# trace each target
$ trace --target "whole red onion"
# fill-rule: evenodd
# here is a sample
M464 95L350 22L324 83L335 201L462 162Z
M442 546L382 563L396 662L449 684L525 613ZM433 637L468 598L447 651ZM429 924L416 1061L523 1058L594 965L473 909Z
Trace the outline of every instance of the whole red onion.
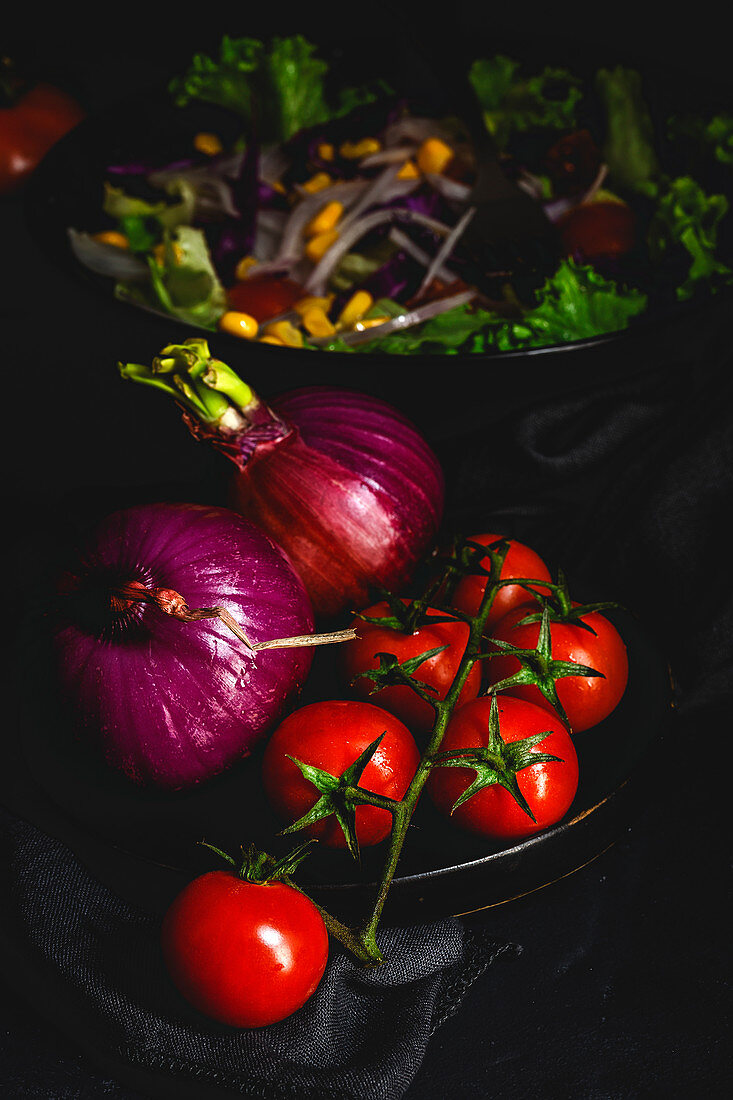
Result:
M306 678L313 658L310 645L249 650L241 635L256 647L271 640L313 634L313 612L303 584L284 553L259 529L229 509L182 503L144 504L111 514L98 525L60 586L60 613L54 640L62 694L70 704L77 733L96 742L109 763L137 783L175 789L189 787L223 771L266 735Z
M444 504L444 481L440 464L428 444L411 422L387 402L352 390L332 387L306 387L281 396L268 407L227 365L211 357L206 342L198 338L165 348L149 368L135 364L119 365L123 376L170 391L184 408L184 417L191 431L224 451L239 467L232 489L232 506L256 523L286 550L305 584L317 615L329 617L368 604L373 588L396 590L405 584L439 528Z

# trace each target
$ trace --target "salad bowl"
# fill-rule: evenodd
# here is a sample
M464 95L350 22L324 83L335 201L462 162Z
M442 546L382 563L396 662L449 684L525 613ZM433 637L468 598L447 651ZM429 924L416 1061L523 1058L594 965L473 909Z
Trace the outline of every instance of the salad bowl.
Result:
M437 78L432 96L429 63L393 70L359 88L340 89L342 107L326 107L326 77L371 71L346 48L318 47L298 36L268 41L223 39L220 58L199 55L188 74L178 74L160 88L86 120L49 152L25 196L28 225L46 254L95 293L116 298L156 348L181 335L208 334L213 349L266 398L301 384L347 385L383 397L411 416L432 440L466 434L526 403L598 386L656 367L714 354L725 335L732 283L733 230L728 209L731 128L727 92L700 84L682 102L676 73L635 66L595 50L579 61L545 43L506 41L506 52L465 54L466 83L496 141L505 173L544 210L558 250L522 270L478 270L461 252L461 222L471 223L471 150L464 131L444 129L454 104ZM200 73L255 55L253 85L285 42L298 57L303 81L313 78L321 115L292 105L285 88L274 87L293 117L273 123L221 106ZM341 241L360 220L364 231L323 276L323 255L307 260L315 232L305 235L304 207L321 216L330 202L341 207ZM295 281L300 294L256 318L255 336L231 335L247 307L247 291L261 279ZM633 243L578 241L569 231L570 215L594 216L626 211L635 223ZM445 170L428 161L415 180L397 178L430 142L445 139L453 155ZM326 330L306 326L299 303L326 299ZM370 296L354 327L340 322L360 291ZM185 216L174 213L194 188L198 197ZM311 186L318 177L328 178L320 203ZM340 152L372 141L357 154Z

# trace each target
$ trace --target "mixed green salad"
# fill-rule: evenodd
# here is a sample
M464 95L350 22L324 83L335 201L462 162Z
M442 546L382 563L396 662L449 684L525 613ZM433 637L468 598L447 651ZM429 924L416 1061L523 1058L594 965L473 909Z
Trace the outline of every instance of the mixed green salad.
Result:
M451 110L428 113L378 79L368 86L331 89L328 64L308 40L297 35L269 40L224 37L217 58L200 53L168 89L175 110L202 103L221 111L222 126L197 132L176 162L109 164L96 227L68 229L73 252L83 265L113 280L117 297L205 330L222 330L249 340L308 350L439 354L482 353L558 345L625 329L647 314L716 292L732 282L728 188L733 162L733 115L729 113L685 114L653 121L639 72L622 66L598 70L589 82L560 67L529 71L519 61L500 55L473 59L466 74L507 175L542 207L556 244L549 263L508 266L500 254L478 274L463 243L474 212L471 201L477 161L469 130Z

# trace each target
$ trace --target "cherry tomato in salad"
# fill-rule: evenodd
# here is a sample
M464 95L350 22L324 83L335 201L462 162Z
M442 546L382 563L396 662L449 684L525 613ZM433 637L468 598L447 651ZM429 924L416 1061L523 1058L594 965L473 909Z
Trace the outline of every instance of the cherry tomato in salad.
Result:
M183 996L206 1016L236 1028L262 1027L286 1018L299 1009L315 991L323 976L328 956L328 937L324 921L315 905L301 892L281 880L254 884L228 871L211 871L196 878L181 891L164 916L161 939L164 960L172 980Z
M0 107L0 194L16 193L30 176L53 145L85 117L85 112L79 103L63 90L46 83L38 83L11 100L10 105Z
M625 691L628 679L628 659L626 647L616 627L598 610L581 616L582 626L574 622L550 621L551 656L553 660L566 661L587 666L602 675L595 676L572 675L556 680L557 696L567 716L570 728L576 733L592 728L609 715L619 703ZM537 603L527 604L512 609L492 631L492 638L507 642L520 648L533 649L539 640L540 622L521 623L527 615L537 615ZM490 684L495 684L518 671L521 666L518 658L503 652L485 661L487 678ZM554 709L536 685L528 684L506 689L510 695L533 702L554 714ZM573 600L571 607L581 606Z
M558 228L563 248L568 255L590 261L616 258L628 254L635 246L635 214L628 205L620 201L600 199L575 206L558 220Z
M357 696L370 700L399 718L415 734L429 733L434 725L435 711L431 704L421 697L407 684L390 684L376 690L374 681L361 673L380 667L378 653L392 653L401 664L431 650L447 646L418 665L411 675L434 691L436 699L444 699L454 679L465 651L469 636L469 625L457 619L430 623L429 618L445 618L444 613L434 608L427 608L428 620L406 633L389 626L356 619L357 638L341 646L342 669L345 681ZM476 662L470 671L458 700L458 706L477 695L480 688L482 675L480 663ZM391 613L388 602L381 601L365 609L361 614L369 618L383 618Z
M524 578L552 581L551 574L543 559L530 547L517 540L508 539L509 547L499 579ZM479 574L469 574L461 578L451 599L451 605L469 615L477 614L485 590L487 577ZM527 590L519 585L506 585L497 590L487 620L487 631L503 618L512 608L529 600ZM504 536L491 533L482 533L470 536L470 541L488 546ZM486 556L479 564L488 569L491 561ZM541 593L547 590L537 586L535 590Z
M433 767L426 788L437 808L462 828L485 837L497 839L520 839L544 830L562 819L570 807L577 791L579 771L577 753L571 737L559 718L532 703L501 694L497 699L498 729L502 745L490 738L491 698L484 695L456 711L446 729L440 751L454 753L466 749L488 749L492 760L502 758L523 765L514 772L520 795L531 812L532 817L509 790L498 782L491 782L491 760L486 760L484 776L487 783L454 809L456 803L470 788L481 774L471 767L453 766ZM516 743L529 739L520 756ZM547 760L548 755L558 759Z
M420 755L411 733L401 721L388 712L370 703L354 700L332 700L308 704L289 715L272 734L264 753L262 777L267 796L275 812L285 821L294 822L307 813L319 799L320 792L290 757L324 771L334 777L340 777L378 737L384 736L357 781L359 787L393 799L402 799L419 764ZM370 846L381 842L391 831L392 816L388 809L360 804L355 811L356 838L360 846ZM330 814L302 830L304 835L314 837L331 847L342 848L347 846L346 837L336 816Z
M302 286L289 278L277 276L259 276L253 275L231 286L227 291L227 302L230 309L245 313L255 318L260 323L291 310L295 303L304 296L304 290Z

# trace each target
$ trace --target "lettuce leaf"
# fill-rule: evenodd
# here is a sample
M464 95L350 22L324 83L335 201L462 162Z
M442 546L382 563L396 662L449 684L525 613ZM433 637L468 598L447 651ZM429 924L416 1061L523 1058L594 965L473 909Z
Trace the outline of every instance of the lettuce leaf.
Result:
M524 79L518 75L519 63L502 55L474 60L469 71L469 78L483 111L486 124L500 147L504 147L512 131L525 131L532 128L572 129L575 124L577 104L582 97L581 82L566 69L547 67L538 74Z
M105 181L104 190L103 211L117 221L120 229L126 235L131 251L146 252L161 240L166 229L172 229L181 224L189 224L193 219L195 203L195 192L187 180L173 179L166 186L166 191L173 196L179 196L179 201L170 203L163 199L155 204L129 194Z
M722 194L707 195L698 183L690 177L680 177L669 182L661 195L649 226L647 237L651 258L660 263L680 248L685 250L689 258L689 265L685 279L677 288L677 297L682 300L690 298L701 283L713 290L719 281L730 281L733 274L730 268L716 258L718 228L729 207L728 199Z
M171 81L169 89L177 105L184 106L192 100L200 100L226 108L243 118L248 127L256 126L260 142L285 142L301 130L322 124L376 98L377 91L369 88L342 88L335 105L328 102L326 91L327 62L316 55L316 47L300 34L286 37L274 37L269 43L250 37L222 37L218 59L201 53L194 56L187 72Z
M175 317L186 323L212 330L216 329L218 319L226 308L226 295L213 266L203 231L190 226L180 226L172 231L166 231L164 252L162 264L149 256L150 279L146 282L116 283L115 296L119 299Z
M609 170L609 178L615 185L652 196L656 194L660 169L655 148L655 138L652 121L642 91L642 80L638 71L619 66L612 69L600 69L596 75L596 89L601 99L605 112L606 136L602 151Z

